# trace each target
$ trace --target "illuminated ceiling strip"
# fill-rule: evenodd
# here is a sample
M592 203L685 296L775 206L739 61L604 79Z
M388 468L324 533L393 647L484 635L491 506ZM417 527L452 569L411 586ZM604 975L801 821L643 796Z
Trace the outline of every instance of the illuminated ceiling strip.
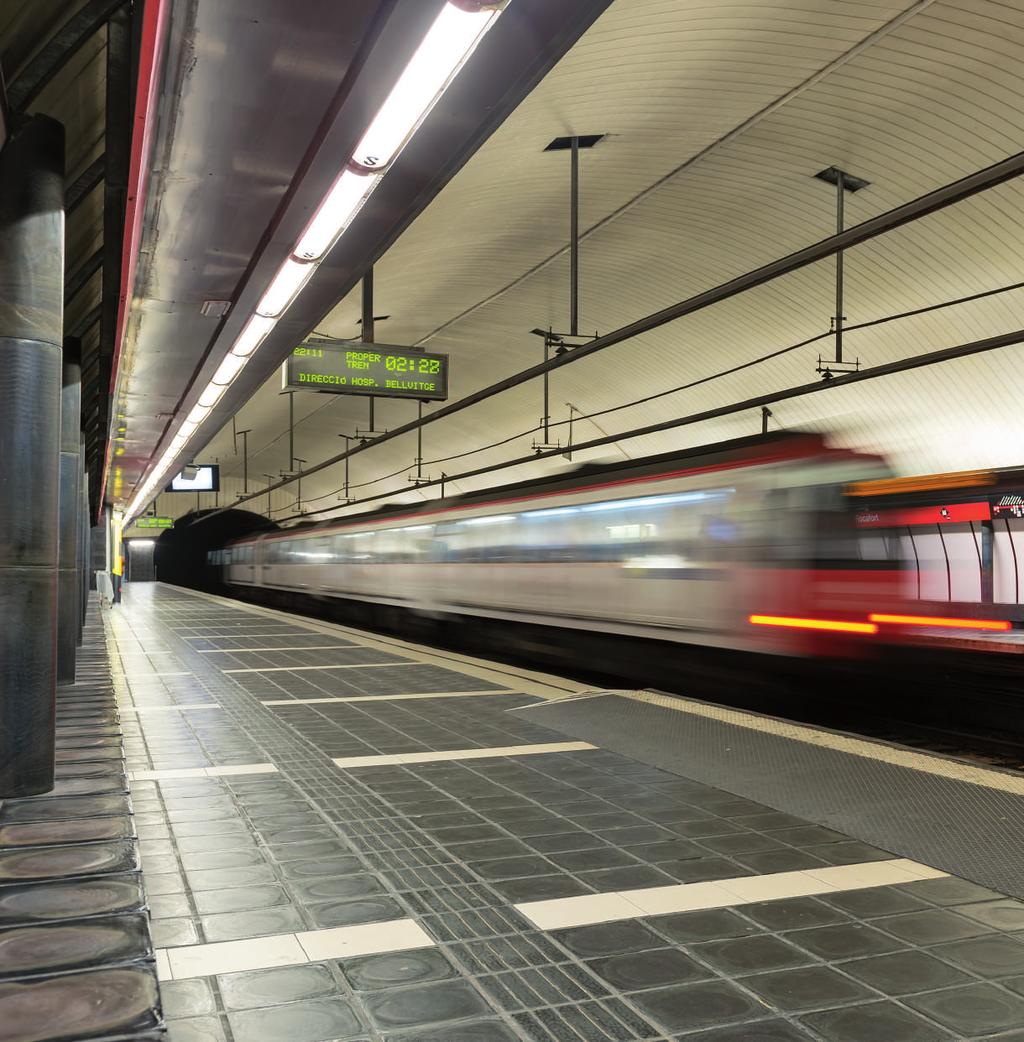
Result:
M448 0L415 52L357 146L345 169L340 173L260 299L253 313L197 402L134 497L126 512L129 519L137 515L155 494L171 465L283 314L288 310L329 250L337 242L405 146L499 16L505 0L495 4L485 0Z
M851 483L845 488L845 495L853 497L864 497L928 491L935 491L991 485L995 482L995 474L990 471L969 471L925 476L876 479Z
M994 620L935 617L894 614L873 614L869 614L869 620L876 623L973 630L1002 631L1009 631L1012 627L1011 622L1004 620Z
M870 622L865 623L836 620L760 615L750 615L748 620L751 624L778 627L825 631L870 634L878 633L878 626Z

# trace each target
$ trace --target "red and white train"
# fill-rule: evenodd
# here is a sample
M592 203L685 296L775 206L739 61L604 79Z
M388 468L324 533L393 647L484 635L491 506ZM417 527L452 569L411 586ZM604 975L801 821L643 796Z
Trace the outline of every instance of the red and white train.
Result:
M890 524L884 503L908 487L885 485L889 473L882 458L831 447L817 434L780 432L634 461L584 466L572 472L414 506L406 505L237 540L210 557L228 586L249 599L347 601L368 621L422 617L470 621L486 619L563 631L582 630L736 650L791 655L857 655L909 630L939 624L950 614L948 600L941 613L934 608L940 584L932 575L931 537L895 535L904 518ZM951 526L944 537L963 556L971 545ZM974 597L957 570L950 593ZM996 589L1002 597L1014 584L1000 570ZM1001 570L1006 557L1001 540L992 544ZM908 566L910 542L917 553L917 571Z

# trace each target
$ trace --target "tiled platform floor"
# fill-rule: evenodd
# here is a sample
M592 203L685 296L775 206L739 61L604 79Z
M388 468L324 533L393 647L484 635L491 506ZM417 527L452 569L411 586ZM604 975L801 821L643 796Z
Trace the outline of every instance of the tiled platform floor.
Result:
M122 749L122 741L99 608L93 604L88 617L74 685L60 686L57 693L56 787L48 795L0 802L0 1041L5 1042L84 1039L153 1040L165 1037L159 1011L157 980Z
M565 743L563 736L506 711L536 699L579 693L573 686L335 627L157 585L137 585L108 617L109 643L122 715L142 861L172 1042L327 1042L478 1042L648 1039L909 1042L950 1039L1024 1039L1024 904L807 822L687 779L604 750ZM484 757L408 762L408 754L484 750ZM338 766L350 757L382 757L372 765Z

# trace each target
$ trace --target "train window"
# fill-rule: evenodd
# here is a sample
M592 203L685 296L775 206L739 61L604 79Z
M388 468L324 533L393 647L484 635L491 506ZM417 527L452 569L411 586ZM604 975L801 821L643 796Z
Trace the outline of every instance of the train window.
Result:
M292 564L317 564L321 565L330 562L334 557L330 537L323 536L319 537L308 537L293 541L290 545L289 559Z
M355 564L365 564L374 562L375 537L377 533L371 532L346 533L335 536L333 549L334 559L342 563Z

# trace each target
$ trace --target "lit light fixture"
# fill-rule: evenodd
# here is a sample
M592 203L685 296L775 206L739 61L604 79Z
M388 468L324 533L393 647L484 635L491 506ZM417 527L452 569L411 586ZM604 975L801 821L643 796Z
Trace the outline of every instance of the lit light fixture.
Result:
M257 314L264 317L277 318L283 313L295 298L316 269L317 264L296 260L290 256L282 265L258 304L256 310Z
M872 622L885 624L972 630L997 631L1009 631L1013 625L1007 620L995 620L960 618L936 617L894 614L870 614L869 618Z
M246 364L247 359L230 352L223 360L211 380L211 385L220 385L223 389L233 381L237 375Z
M307 261L318 260L325 254L348 225L371 193L380 179L380 175L369 175L346 169L336 181L300 238L294 252L295 256Z
M353 155L318 206L287 259L283 262L194 408L129 504L126 515L133 517L142 511L179 453L311 277L321 261L348 226L385 175L387 166L397 157L501 13L508 0L447 0L361 139Z
M866 634L876 634L879 626L869 622L853 622L849 621L792 617L759 615L751 615L747 618L749 623L756 625L824 631Z
M254 314L248 321L231 349L231 353L241 357L247 357L253 353L273 328L276 323L276 319Z
M460 0L449 0L435 21L357 146L352 161L367 170L379 169L391 162L417 128L499 13L499 5Z

